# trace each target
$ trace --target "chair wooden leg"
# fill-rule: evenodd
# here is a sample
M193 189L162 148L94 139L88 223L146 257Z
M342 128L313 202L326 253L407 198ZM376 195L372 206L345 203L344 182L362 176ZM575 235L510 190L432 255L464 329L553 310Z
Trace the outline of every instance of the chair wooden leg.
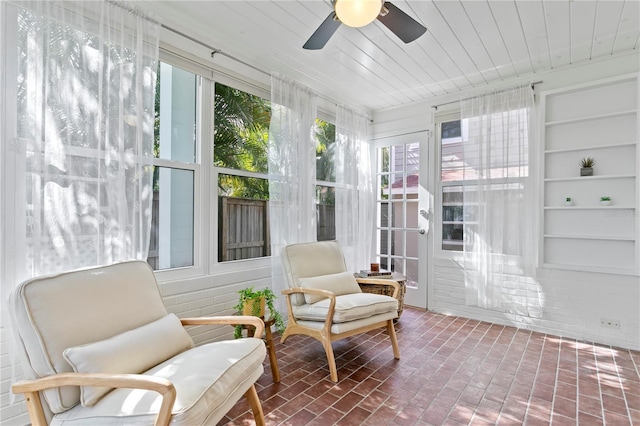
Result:
M42 406L40 396L38 392L25 392L25 398L31 422L32 426L46 426L47 422Z
M387 329L392 345L395 359L400 359L400 354L397 337L395 331L393 320L388 320L387 323Z
M337 371L334 354L331 342L331 340L324 337L321 341L325 350L326 355L330 372L330 377L333 382L338 382L338 378Z
M285 330L280 337L280 341L281 343L285 343L286 339L289 337L290 333L289 331L290 331L289 327L286 327Z
M249 403L253 413L256 426L265 426L265 420L264 415L258 395L254 385L252 385L250 389L245 393L245 397L246 397Z

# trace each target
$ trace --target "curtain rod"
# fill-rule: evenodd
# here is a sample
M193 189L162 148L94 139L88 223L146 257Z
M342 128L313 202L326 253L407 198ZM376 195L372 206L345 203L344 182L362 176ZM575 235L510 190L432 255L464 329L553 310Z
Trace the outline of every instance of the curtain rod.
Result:
M439 107L456 103L474 98L472 97L467 97L469 98L465 98L453 101L447 102L440 104L431 106L433 107L436 111ZM539 81L532 82L531 81L530 86L533 91L535 84L540 84L544 81L541 80ZM510 89L503 89L505 90L500 90L493 93L498 93L506 91Z
M180 31L168 26L164 24L161 24L162 27L191 41L211 50L211 58L213 58L215 54L219 54L239 63L248 67L265 75L271 77L270 73L256 67L233 56L226 53L221 50L211 46L203 42Z
M161 27L166 29L204 47L211 50L211 59L217 54L224 56L232 60L250 68L271 78L271 73L263 70L240 59L226 53L221 50L207 44L191 36L162 23ZM327 101L336 105L340 104L344 105L344 102L340 102L332 98L325 95L321 95L314 91L319 97ZM368 116L368 112L365 114Z

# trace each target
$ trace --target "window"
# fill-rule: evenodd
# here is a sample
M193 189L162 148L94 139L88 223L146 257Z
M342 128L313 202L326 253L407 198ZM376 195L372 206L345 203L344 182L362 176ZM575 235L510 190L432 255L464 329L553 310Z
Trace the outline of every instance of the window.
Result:
M317 119L315 132L316 138L316 179L318 184L316 185L317 241L332 240L336 239L335 220L335 164L334 160L335 156L335 140L336 136L335 125L327 121L321 119Z
M449 251L464 251L464 230L477 232L477 218L481 216L487 218L496 213L480 209L480 205L486 205L486 198L500 197L504 206L515 206L519 201L523 186L522 177L527 175L528 158L515 149L501 163L492 157L489 161L497 166L486 169L491 183L485 186L484 200L480 200L477 192L478 166L479 159L464 158L463 141L468 140L470 132L477 132L478 120L467 120L453 119L450 115L438 123L441 154L441 224L441 249ZM518 240L506 242L505 254L516 253ZM495 143L500 143L503 139L499 132L495 132ZM513 110L510 114L524 114L522 110Z
M462 124L460 119L440 122L439 128L441 152L441 162L442 212L442 250L448 250L463 251L463 232L464 218L463 187L461 183L464 178L464 167L462 141Z
M166 63L161 63L159 68L156 95L155 115L154 164L152 227L148 259L148 263L156 270L193 266L195 243L194 202L195 186L198 179L197 151L198 103L198 89L199 77L192 73Z
M269 186L267 176L268 167L267 150L271 112L270 101L255 95L216 82L214 101L214 123L215 129L213 162L217 185L218 203L218 262L256 258L270 255L268 213Z
M217 221L217 254L215 258L218 263L270 256L268 212L269 189L267 152L271 114L271 102L260 96L223 84L211 81L193 72L163 62L160 66L156 100L153 222L148 262L157 270L193 266L198 263L198 244L205 244L209 239L198 240L197 189L203 184L203 191L217 198L217 211L203 210L203 221ZM335 240L335 124L318 118L315 130L317 145L316 174L317 240ZM213 144L213 162L204 165L209 171L201 170L199 141L207 136L208 130L202 126L207 109L201 107L202 86L212 86ZM208 187L202 175L211 177L214 188Z

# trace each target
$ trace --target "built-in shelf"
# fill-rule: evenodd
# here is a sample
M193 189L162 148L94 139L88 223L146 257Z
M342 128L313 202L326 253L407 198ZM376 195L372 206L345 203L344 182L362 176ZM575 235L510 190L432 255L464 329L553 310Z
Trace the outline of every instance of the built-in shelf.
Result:
M637 112L636 108L631 110L627 110L596 115L592 115L561 120L553 121L549 121L545 123L546 127L568 124L578 123L587 121L600 120L606 118L610 118L617 117L625 115L635 115Z
M570 265L554 263L543 263L542 266L543 268L556 269L560 269L583 272L590 272L605 273L617 275L636 275L635 269L629 268L605 268L596 266L586 265Z
M635 210L634 206L615 205L603 206L577 206L544 206L544 210Z
M623 143L618 143L607 145L598 145L590 146L576 147L561 149L545 150L545 154L551 154L571 152L585 151L606 149L626 147L635 147L637 142L625 142Z
M556 234L544 234L544 238L557 238L566 239L589 240L599 240L622 241L635 241L635 237L631 236L618 236L596 235L590 235L586 234L580 235Z
M554 90L541 94L541 103L545 120L540 127L544 140L541 147L543 169L542 184L545 203L542 208L542 238L540 244L540 257L542 267L630 275L638 275L640 270L638 196L640 151L638 153L638 76L634 75L570 88ZM594 157L596 165L594 176L579 176L579 160L585 157ZM610 196L615 204L606 206L598 204L600 196ZM565 197L571 197L575 204L570 206L562 205Z
M564 181L587 181L591 180L614 179L625 179L634 178L637 176L634 174L623 174L621 175L606 175L584 176L567 177L549 178L544 178L545 182Z

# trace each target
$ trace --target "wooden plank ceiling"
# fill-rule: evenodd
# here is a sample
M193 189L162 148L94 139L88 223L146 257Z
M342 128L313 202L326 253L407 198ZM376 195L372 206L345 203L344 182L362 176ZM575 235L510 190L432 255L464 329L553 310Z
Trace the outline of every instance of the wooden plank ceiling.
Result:
M301 49L304 43L333 9L329 0L300 0L214 1L147 0L140 3L142 8L149 10L165 24L266 72L279 72L305 84L326 97L371 110L380 110L495 83L536 79L536 75L545 70L563 68L608 57L640 53L640 0L395 0L391 2L428 28L427 34L406 45L378 21L358 30L342 25L322 50L312 51Z

